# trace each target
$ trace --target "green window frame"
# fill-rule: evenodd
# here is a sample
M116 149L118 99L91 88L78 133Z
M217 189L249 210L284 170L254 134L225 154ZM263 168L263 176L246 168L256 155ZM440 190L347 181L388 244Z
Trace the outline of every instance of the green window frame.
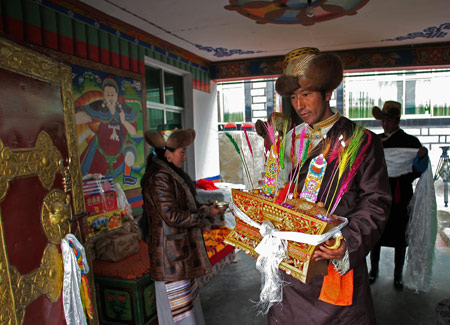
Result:
M183 75L174 73L162 67L150 65L147 65L145 74L146 84L146 100L148 115L148 130L169 130L179 128L183 128L184 105Z

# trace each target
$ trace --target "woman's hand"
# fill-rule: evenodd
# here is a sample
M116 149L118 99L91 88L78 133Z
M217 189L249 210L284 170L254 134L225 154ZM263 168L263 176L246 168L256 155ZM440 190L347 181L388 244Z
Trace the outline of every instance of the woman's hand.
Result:
M339 248L337 249L330 249L326 248L322 243L318 248L319 249L315 251L312 257L313 261L319 261L325 259L329 260L334 259L341 259L344 257L346 249L346 244L345 240L341 240L341 244ZM324 244L331 246L335 243L335 239L328 239Z
M209 207L209 216L211 217L215 217L219 215L223 214L224 210L222 209L217 208L215 204L211 204Z

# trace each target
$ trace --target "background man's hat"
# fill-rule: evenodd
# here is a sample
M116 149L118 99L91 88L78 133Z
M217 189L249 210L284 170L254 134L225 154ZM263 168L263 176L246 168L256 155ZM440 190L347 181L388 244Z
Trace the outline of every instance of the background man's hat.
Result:
M164 132L164 136L158 131L146 131L144 135L147 143L153 147L161 149L166 147L167 148L176 149L182 147L187 147L192 144L195 138L196 134L195 130L192 128L187 129L177 129L170 132L166 131Z
M276 89L279 94L283 96L287 96L293 93L296 89L301 88L316 91L332 91L338 87L342 80L343 76L343 65L341 59L336 54L328 53L320 53L319 49L306 47L297 49L288 53L285 58L283 64L283 74L276 80Z
M393 101L386 101L383 105L383 107L380 111L380 108L376 106L375 105L372 109L372 114L377 120L381 120L386 117L396 118L400 118L401 116L401 105L399 102Z

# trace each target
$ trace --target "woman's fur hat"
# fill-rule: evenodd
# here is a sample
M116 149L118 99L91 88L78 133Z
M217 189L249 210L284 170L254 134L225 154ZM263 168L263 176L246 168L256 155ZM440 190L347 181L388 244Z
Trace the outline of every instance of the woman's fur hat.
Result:
M343 65L341 59L336 54L328 53L321 54L317 48L301 48L290 52L286 56L283 63L283 74L276 80L276 90L282 96L290 96L296 89L301 88L316 91L332 91L338 87L343 78Z
M155 148L164 149L166 148L175 149L182 147L187 147L192 144L195 138L196 134L195 130L192 128L187 129L178 129L171 131L166 141L162 134L158 131L146 131L144 135L147 143L151 146ZM164 134L167 135L167 132Z

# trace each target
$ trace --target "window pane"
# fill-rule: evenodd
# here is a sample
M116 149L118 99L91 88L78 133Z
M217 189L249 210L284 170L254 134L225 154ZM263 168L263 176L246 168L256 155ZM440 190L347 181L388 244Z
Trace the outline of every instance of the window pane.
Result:
M348 114L350 118L367 118L371 117L371 108L377 103L379 96L377 84L376 80L363 80L356 78L353 80L349 80L349 81L345 88L346 94L345 98L346 98L348 110Z
M431 79L426 80L420 79L416 80L406 80L405 103L405 110L406 114L425 114L430 112Z
M166 119L168 126L169 124L170 129L181 128L182 128L181 115L181 113L176 112L166 111Z
M433 116L450 116L450 95L447 89L450 82L450 72L448 76L436 77L431 80L432 84L430 88L431 92L429 97L431 102L432 108L432 112Z
M146 93L147 101L149 101L157 103L164 103L162 102L161 93L161 69L154 68L149 66L146 66L146 71L145 75L146 81Z
M180 76L168 73L169 72L164 72L165 104L174 106L183 107L183 78Z
M221 91L222 93L219 99L221 101L219 105L220 109L220 122L244 122L245 102L245 98L244 83L241 84L227 85L223 85Z
M250 95L253 96L265 96L265 90L267 89L263 88L260 88L262 89L253 89L250 91Z
M266 86L266 82L255 82L251 84L253 89L258 88L265 88Z
M345 101L345 106L347 110L348 117L353 118L373 118L371 111L373 106L377 106L381 107L385 100L397 100L401 102L401 97L398 99L402 92L402 84L391 78L384 80L371 76L366 77L361 77L347 78L345 81L344 93Z
M163 110L155 109L150 109L148 110L149 116L149 129L152 130L159 130L160 128L164 123L164 112Z
M344 76L344 100L345 113L351 118L363 118L367 117L371 118L371 114L367 115L365 112L365 105L360 105L365 102L365 98L369 97L369 104L372 100L375 105L381 107L385 101L390 100L399 101L402 105L402 113L409 118L433 116L431 117L448 116L450 113L450 94L447 90L450 79L450 71L446 70L411 70L400 72L368 72L364 74L356 73L349 73Z

